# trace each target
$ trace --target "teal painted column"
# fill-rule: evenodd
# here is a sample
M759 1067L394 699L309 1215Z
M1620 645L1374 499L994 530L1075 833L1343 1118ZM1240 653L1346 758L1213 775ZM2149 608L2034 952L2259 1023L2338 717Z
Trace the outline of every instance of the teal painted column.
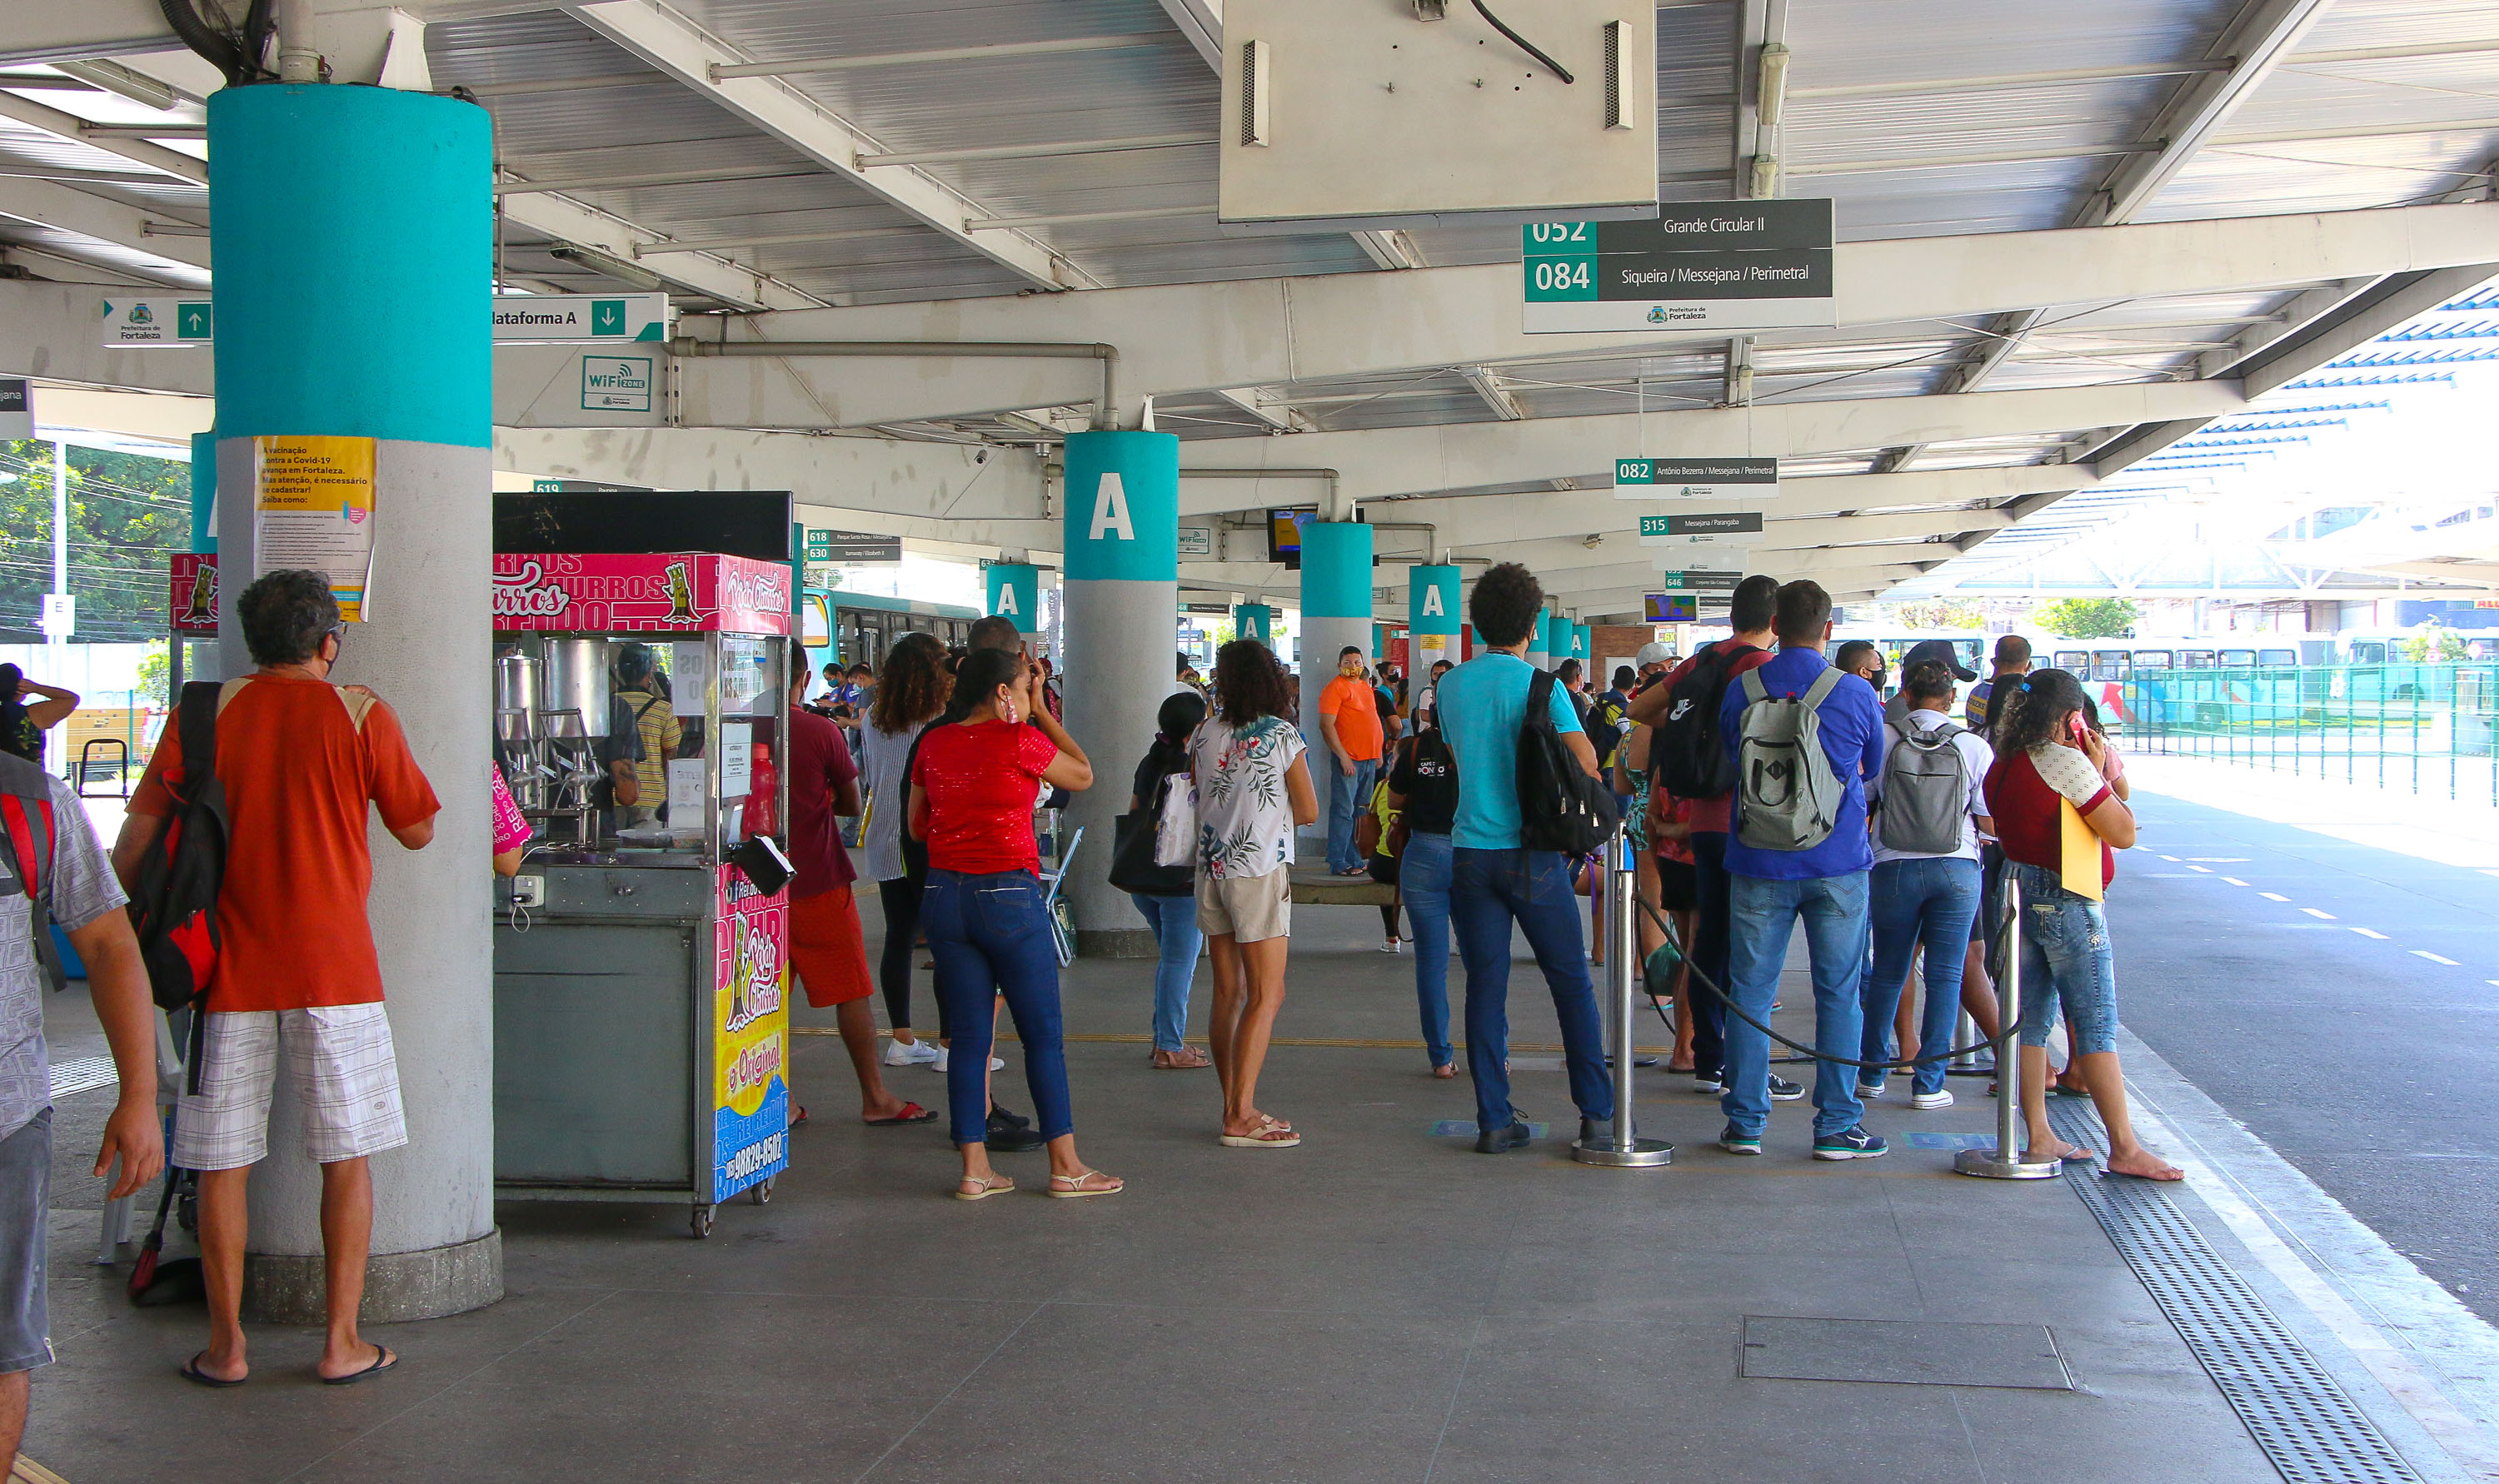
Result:
M1276 609L1262 602L1237 605L1234 612L1236 638L1252 639L1273 649L1274 645L1273 633Z
M1416 693L1429 682L1431 668L1437 661L1460 662L1460 632L1463 609L1460 595L1460 568L1453 565L1414 565L1408 568L1411 685Z
M986 613L1012 619L1020 632L1029 635L1038 631L1038 590L1039 568L1030 564L991 563L985 567Z
M1339 651L1350 645L1371 654L1373 607L1374 528L1366 523L1314 521L1305 528L1301 563L1302 597L1298 668L1304 731L1310 747L1324 752L1317 728L1321 692L1336 675Z
M1154 956L1156 942L1125 894L1109 886L1105 869L1116 817L1125 811L1127 795L1117 780L1134 767L1153 739L1157 709L1171 690L1178 629L1177 603L1179 440L1171 434L1135 431L1095 431L1070 435L1064 446L1062 624L1067 730L1094 761L1103 784L1074 796L1067 820L1087 831L1090 863L1068 877L1080 952L1091 956Z
M410 1142L372 1159L374 1219L364 1316L369 1323L438 1316L490 1304L503 1293L500 1242L493 1218L494 1071L489 822L491 487L491 129L483 109L447 98L369 86L273 83L216 91L207 103L216 309L217 476L225 674L249 671L235 615L254 570L255 436L321 436L373 438L372 609L347 636L335 680L370 685L391 704L442 806L428 849L410 853L385 841L374 849L371 911ZM301 1111L281 1084L266 1161L252 1178L246 1312L285 1322L317 1322L322 1303L317 1168L301 1156Z
M1590 663L1590 626L1574 623L1568 624L1570 638L1569 658L1579 660L1584 675Z
M189 552L213 554L217 549L217 513L215 501L217 435L212 432L191 435L191 512Z
M1529 636L1524 656L1527 662L1539 669L1550 668L1555 661L1552 652L1553 615L1547 611L1540 613Z

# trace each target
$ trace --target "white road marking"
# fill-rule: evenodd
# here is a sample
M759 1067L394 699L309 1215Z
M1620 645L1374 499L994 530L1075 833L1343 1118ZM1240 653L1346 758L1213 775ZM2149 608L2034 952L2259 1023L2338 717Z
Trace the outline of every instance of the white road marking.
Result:
M2324 920L2335 920L2334 916L2318 909L2304 907L2299 910L2314 918Z
M2190 864L2189 870L2202 874L2213 874L2209 868L2204 866Z
M2387 935L2363 927L2354 926L2348 929L2357 934L2378 941L2387 941Z
M2457 961L2443 956L2426 951L2413 950L2413 954L2433 962L2447 966L2460 966Z
M2232 877L2225 876L2221 878L2226 883L2235 887L2245 887L2250 884L2245 881Z
M2164 855L2158 857L2165 861L2173 863L2179 862L2179 857ZM2488 873L2499 877L2499 871L2495 871Z
M2249 863L2249 857L2189 857L2187 859L2214 864L2232 863Z
M2287 903L2289 899L2286 896L2275 892L2263 891L2258 893L2263 898L2280 903Z

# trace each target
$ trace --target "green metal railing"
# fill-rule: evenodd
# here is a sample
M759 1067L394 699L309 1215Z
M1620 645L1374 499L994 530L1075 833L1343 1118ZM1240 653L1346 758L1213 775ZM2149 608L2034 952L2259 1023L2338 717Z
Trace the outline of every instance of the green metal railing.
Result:
M2494 741L2499 741L2499 663L2480 662L2149 670L2117 683L2128 749L2207 758L2499 806L2499 766L2494 766ZM2086 682L2093 695L2105 697L2109 681Z

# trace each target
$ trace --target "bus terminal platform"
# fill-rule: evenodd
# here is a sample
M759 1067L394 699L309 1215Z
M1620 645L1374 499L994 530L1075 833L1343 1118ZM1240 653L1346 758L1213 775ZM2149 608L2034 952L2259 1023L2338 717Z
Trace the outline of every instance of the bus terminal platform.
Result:
M382 1383L336 1390L313 1384L316 1332L256 1329L249 1386L205 1393L175 1374L202 1339L198 1308L132 1309L118 1270L91 1267L98 1193L79 1164L110 1093L63 1097L50 1276L59 1365L42 1373L26 1451L74 1484L179 1475L202 1484L544 1480L1657 1480L1711 1475L1780 1481L2485 1479L2486 1356L2332 1270L2330 1243L2288 1203L2267 1206L2266 1153L2139 1041L2124 1048L2146 1141L2191 1168L2187 1184L2160 1190L2077 1166L2052 1182L1991 1182L1952 1174L1956 1149L1993 1142L1986 1077L1954 1077L1955 1108L1912 1113L1897 1080L1866 1119L1894 1147L1877 1161L1813 1163L1807 1103L1777 1105L1761 1159L1720 1153L1716 1102L1661 1070L1639 1073L1640 1132L1677 1145L1671 1168L1605 1171L1569 1160L1573 1126L1550 1007L1522 942L1511 986L1514 1093L1540 1137L1518 1154L1475 1155L1469 1084L1432 1080L1415 1037L1411 957L1380 955L1369 907L1307 907L1296 923L1287 1000L1259 1101L1304 1132L1290 1152L1219 1148L1214 1074L1150 1070L1144 1034L1152 962L1082 960L1064 976L1076 1113L1087 1160L1130 1181L1116 1201L1044 1201L1039 1154L997 1156L1024 1189L973 1207L955 1201L942 1126L863 1128L828 1012L798 1011L795 1084L811 1113L770 1204L725 1207L709 1241L688 1239L682 1207L501 1203L509 1295L481 1311L373 1332L406 1358ZM1778 1026L1810 1037L1801 937ZM940 1080L909 1067L886 1072L899 1095L942 1104ZM83 1055L93 1027L60 1024L56 1056ZM1026 1107L1011 1041L998 1097ZM2059 1109L2071 1138L2095 1134L2086 1102ZM2131 1264L2101 1215L2137 1234Z

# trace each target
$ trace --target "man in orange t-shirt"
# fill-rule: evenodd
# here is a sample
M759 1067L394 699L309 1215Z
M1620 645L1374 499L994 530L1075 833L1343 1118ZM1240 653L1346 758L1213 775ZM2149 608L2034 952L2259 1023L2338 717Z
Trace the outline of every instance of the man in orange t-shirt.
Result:
M245 1185L250 1167L266 1156L270 1098L281 1060L303 1107L306 1153L323 1168L322 1227L328 1262L328 1337L317 1371L334 1385L372 1377L396 1364L394 1353L361 1339L356 1326L373 1214L368 1156L407 1143L395 1060L367 903L373 877L366 823L369 805L403 847L419 850L432 840L438 801L410 754L396 715L368 690L329 683L344 630L325 576L282 569L254 580L238 600L238 616L257 672L225 685L218 700L214 771L224 788L229 826L227 863L216 913L220 954L209 987L198 1092L179 1099L171 1162L200 1173L199 1237L211 1324L211 1343L180 1373L205 1386L238 1385L248 1372L239 1314L246 1228ZM127 884L166 823L184 782L178 728L169 725L131 801L113 863Z
M1338 677L1328 682L1321 692L1319 728L1334 764L1328 771L1328 861L1332 873L1343 876L1367 876L1368 868L1355 850L1355 821L1368 809L1382 748L1383 729L1361 649L1349 645L1340 653Z

